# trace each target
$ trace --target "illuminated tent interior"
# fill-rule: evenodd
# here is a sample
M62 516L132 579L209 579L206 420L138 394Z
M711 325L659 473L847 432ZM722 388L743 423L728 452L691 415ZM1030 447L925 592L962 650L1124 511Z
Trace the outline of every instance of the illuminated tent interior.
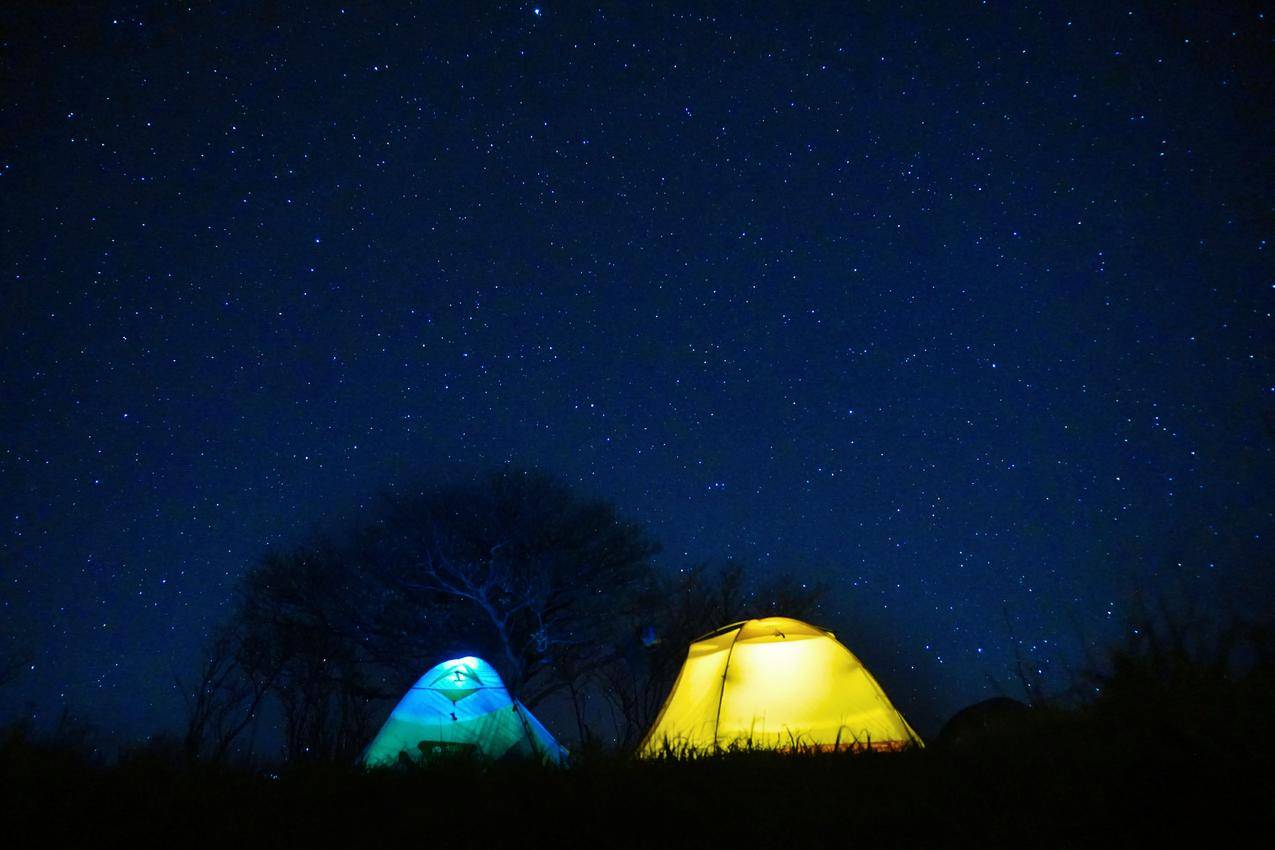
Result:
M482 659L469 656L443 662L426 672L398 703L363 755L363 763L368 766L395 764L401 755L414 759L426 759L449 753L471 751L492 759L523 757L559 762L565 759L566 753L544 726L519 702L511 697L495 669Z
M895 749L922 742L860 661L831 632L791 618L771 617L731 624L692 642L685 663L654 724L639 748L639 755L656 756L664 753L709 752L736 746L776 749L812 748L825 749Z

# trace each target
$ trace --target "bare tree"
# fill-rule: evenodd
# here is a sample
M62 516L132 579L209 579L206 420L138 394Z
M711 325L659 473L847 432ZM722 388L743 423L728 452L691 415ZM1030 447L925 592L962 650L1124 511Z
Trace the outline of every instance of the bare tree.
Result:
M341 551L328 546L317 546L269 556L245 576L234 625L242 645L257 648L256 652L238 659L254 681L266 682L283 712L285 752L289 759L337 759L353 757L369 738L373 709L388 693L376 683L381 672L368 649L372 644L364 620L375 620L369 581Z
M206 649L205 658L195 683L188 687L178 678L176 683L186 705L186 726L182 747L189 758L218 762L225 760L236 744L255 721L265 699L274 683L277 671L260 662L264 647L257 646L229 626L223 626L214 633Z
M531 706L559 689L578 687L582 677L607 655L616 614L651 580L650 558L658 548L638 525L621 520L610 503L582 498L561 482L538 472L508 471L471 482L387 500L387 509L369 539L379 574L419 610L455 609L477 629L472 640L490 655L512 693Z
M582 712L585 690L597 666L614 653L624 617L654 575L649 560L657 548L639 526L621 520L610 503L581 497L563 483L538 472L504 471L493 475L387 498L380 510L339 545L321 543L267 556L243 577L232 626L238 646L258 648L250 657L213 645L204 674L208 691L219 699L192 700L192 741L217 737L233 707L258 696L234 689L242 681L265 684L281 711L286 755L289 759L343 759L355 757L371 736L377 712L441 655L480 654L496 665L511 693L529 706L562 689Z

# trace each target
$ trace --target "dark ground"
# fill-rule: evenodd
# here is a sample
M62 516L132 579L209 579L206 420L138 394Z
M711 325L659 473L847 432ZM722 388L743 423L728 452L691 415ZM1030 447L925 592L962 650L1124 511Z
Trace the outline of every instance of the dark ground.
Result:
M1275 629L1240 625L1217 631L1215 639L1200 642L1172 623L1134 627L1128 645L1114 649L1072 691L1028 708L1009 699L990 700L961 713L923 749L857 754L736 751L710 757L640 761L614 752L577 746L568 768L463 758L368 772L349 765L309 763L281 766L190 762L174 742L127 747L109 761L97 756L82 728L69 723L54 735L38 735L18 726L0 731L0 839L4 846L167 846L177 842L202 846L418 846L472 850L487 847L1088 847L1267 846L1275 815Z
M1206 685L1198 692L1138 696L1141 706L1117 693L1078 710L1035 709L959 739L904 753L784 755L754 751L686 761L638 762L611 754L580 752L569 769L462 761L425 767L367 773L349 767L310 765L271 770L189 764L156 746L126 752L113 764L96 763L73 748L34 741L12 730L0 751L4 834L35 845L170 844L376 846L391 842L433 847L691 846L754 845L779 846L1022 847L1180 846L1188 841L1236 847L1270 831L1273 802L1270 678L1265 676L1221 689Z

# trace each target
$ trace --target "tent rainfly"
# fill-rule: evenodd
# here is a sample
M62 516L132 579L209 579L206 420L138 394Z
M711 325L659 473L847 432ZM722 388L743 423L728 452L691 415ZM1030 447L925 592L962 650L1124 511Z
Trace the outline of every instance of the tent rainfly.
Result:
M468 656L443 662L425 673L398 703L363 755L363 763L367 766L394 764L403 756L414 759L428 758L451 752L472 751L492 759L526 757L561 763L567 753L540 722L518 701L511 696L494 668L482 659Z
M899 749L908 744L922 745L920 739L859 660L829 632L792 618L770 617L734 623L693 641L678 677L655 722L638 750L646 758L668 753L705 752L738 746L772 749Z

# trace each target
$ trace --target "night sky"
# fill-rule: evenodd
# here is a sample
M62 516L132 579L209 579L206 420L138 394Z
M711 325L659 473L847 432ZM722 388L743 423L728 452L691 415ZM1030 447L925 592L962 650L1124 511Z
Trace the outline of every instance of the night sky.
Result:
M267 547L292 545L348 516L388 487L449 467L541 466L616 504L661 539L668 569L731 555L829 584L823 619L877 674L898 706L923 727L1011 681L1016 656L1063 680L1085 648L1112 639L1135 589L1185 595L1215 611L1260 611L1272 602L1275 375L1271 367L1275 237L1275 9L1225 4L1047 4L1027 12L1001 2L716 5L711 14L635 4L241 4L14 4L0 15L0 548L4 629L32 663L0 693L0 718L54 719L64 704L120 737L174 727L182 705L171 679L190 670L240 575Z

